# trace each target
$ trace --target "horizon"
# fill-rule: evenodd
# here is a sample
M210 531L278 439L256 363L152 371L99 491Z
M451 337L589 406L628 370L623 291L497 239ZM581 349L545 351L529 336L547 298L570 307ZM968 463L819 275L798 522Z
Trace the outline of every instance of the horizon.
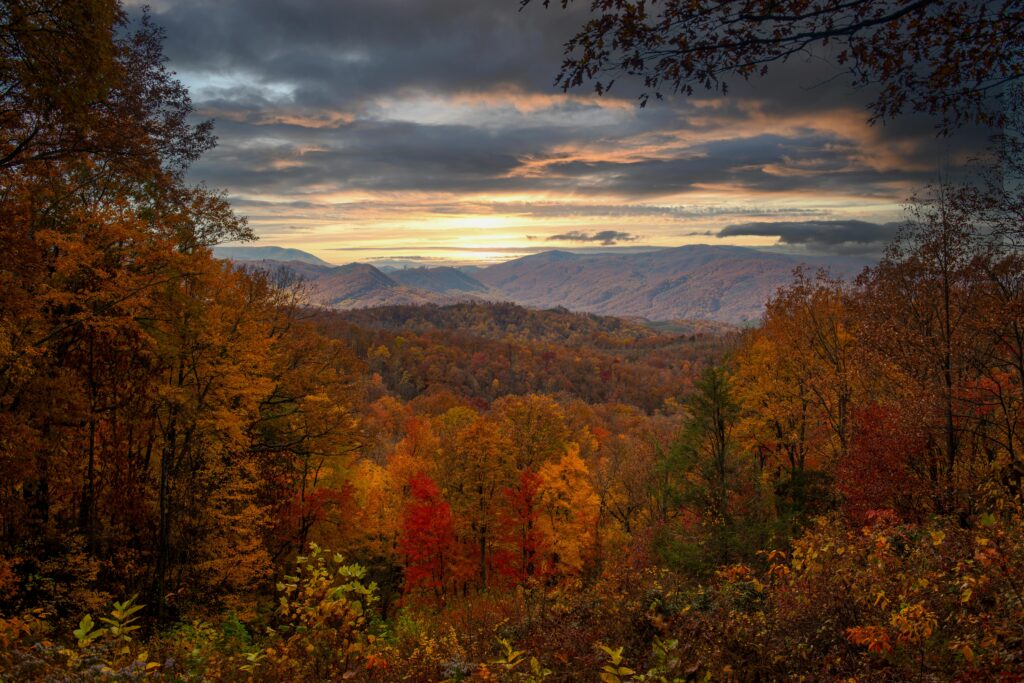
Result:
M407 250L398 250L393 254L389 252L370 252L376 255L343 260L324 258L308 250L277 244L269 244L259 240L255 242L232 242L214 247L214 256L231 261L232 256L218 255L218 250L231 249L279 249L294 250L316 258L333 267L355 264L371 265L381 270L395 270L449 267L458 268L471 267L482 268L528 257L557 252L585 256L605 255L609 256L639 254L689 247L735 247L765 253L818 262L875 264L881 255L815 253L790 249L776 245L754 246L720 243L699 242L673 246L572 247L535 247L523 249L511 248L496 252L487 252L493 258L456 258L440 256L434 257L403 253ZM357 249L337 249L329 251L328 256L341 252L361 251ZM240 260L276 260L267 257Z

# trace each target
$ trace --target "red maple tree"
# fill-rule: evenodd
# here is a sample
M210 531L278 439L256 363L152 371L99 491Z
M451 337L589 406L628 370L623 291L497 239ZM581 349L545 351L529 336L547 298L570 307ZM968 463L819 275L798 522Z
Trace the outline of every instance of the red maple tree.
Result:
M409 483L411 499L404 511L399 546L405 558L405 584L407 592L430 592L439 600L443 600L447 583L451 576L451 570L455 557L455 538L452 514L449 504L443 500L439 488L431 478L421 473L412 478Z
M542 574L544 570L543 564L544 538L537 524L539 516L541 477L533 471L525 470L520 473L517 484L504 490L505 506L499 514L499 536L504 548L495 554L495 563L498 573L517 583L523 583Z

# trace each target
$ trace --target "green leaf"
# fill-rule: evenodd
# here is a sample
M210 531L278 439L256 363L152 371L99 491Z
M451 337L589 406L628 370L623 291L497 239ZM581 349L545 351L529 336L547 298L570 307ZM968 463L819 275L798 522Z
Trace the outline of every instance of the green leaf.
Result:
M599 645L599 648L606 653L613 664L618 665L622 660L623 646L613 651L610 647L603 645Z
M94 626L94 623L90 615L86 614L80 621L79 628L73 631L73 634L80 640L86 637L92 630Z

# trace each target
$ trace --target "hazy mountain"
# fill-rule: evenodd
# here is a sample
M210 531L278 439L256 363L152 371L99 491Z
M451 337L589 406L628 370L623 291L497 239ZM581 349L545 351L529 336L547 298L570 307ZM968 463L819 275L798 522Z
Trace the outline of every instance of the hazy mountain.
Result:
M867 263L846 258L803 257L730 246L695 245L637 253L578 254L562 251L543 252L471 271L454 267L410 268L385 273L370 264L356 263L340 266L294 261L259 260L259 268L286 267L308 282L313 303L347 309L369 306L430 303L445 304L469 300L507 301L537 309L561 307L574 311L655 321L702 320L741 325L759 320L765 301L781 286L791 282L793 269L802 263L812 268L827 267L836 275L852 276Z
M244 247L233 247L217 246L213 248L214 257L236 261L258 261L269 260L285 262L299 262L327 266L331 265L308 252L297 249L274 246Z
M793 269L803 262L813 268L828 266L837 274L851 275L865 265L848 259L807 258L729 246L693 245L642 253L583 255L560 251L544 252L484 268L473 274L476 279L521 305L544 308L559 305L573 310L620 316L640 316L651 320L704 319L740 324L757 320L767 299L779 287L791 281Z
M354 263L341 266L320 265L294 261L283 262L266 259L255 262L248 262L251 266L280 273L285 272L305 283L310 303L342 309L387 305L449 304L457 299L433 292L404 286L370 264Z
M488 292L488 287L473 277L454 267L439 267L431 268L422 267L396 270L389 273L389 277L400 284L437 293L484 293Z
M368 301L372 298L379 298L400 285L370 264L353 263L332 268L322 273L320 277L312 281L312 285L318 295L319 303L344 307L349 302Z

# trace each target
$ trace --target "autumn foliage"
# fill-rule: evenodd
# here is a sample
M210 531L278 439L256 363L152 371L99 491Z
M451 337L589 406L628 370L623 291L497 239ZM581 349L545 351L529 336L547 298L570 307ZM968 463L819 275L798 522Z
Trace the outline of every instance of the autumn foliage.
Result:
M496 304L374 309L343 314L305 309L300 282L213 259L211 245L253 237L220 194L185 183L184 168L212 143L208 124L193 125L187 92L162 66L159 31L147 21L130 28L117 2L8 3L0 63L0 175L0 677L4 680L522 680L686 681L699 680L1020 680L1024 674L1024 512L1024 262L1020 254L1022 203L1006 186L939 188L910 205L904 230L879 264L852 283L801 271L768 302L761 326L746 330L657 332L635 322ZM1003 141L999 169L1021 171L1012 139Z
M453 580L454 570L457 561L454 529L450 507L442 498L436 484L421 473L409 481L409 500L403 514L399 548L404 557L405 569L405 589L410 592L425 591L440 599L445 595L449 582Z

